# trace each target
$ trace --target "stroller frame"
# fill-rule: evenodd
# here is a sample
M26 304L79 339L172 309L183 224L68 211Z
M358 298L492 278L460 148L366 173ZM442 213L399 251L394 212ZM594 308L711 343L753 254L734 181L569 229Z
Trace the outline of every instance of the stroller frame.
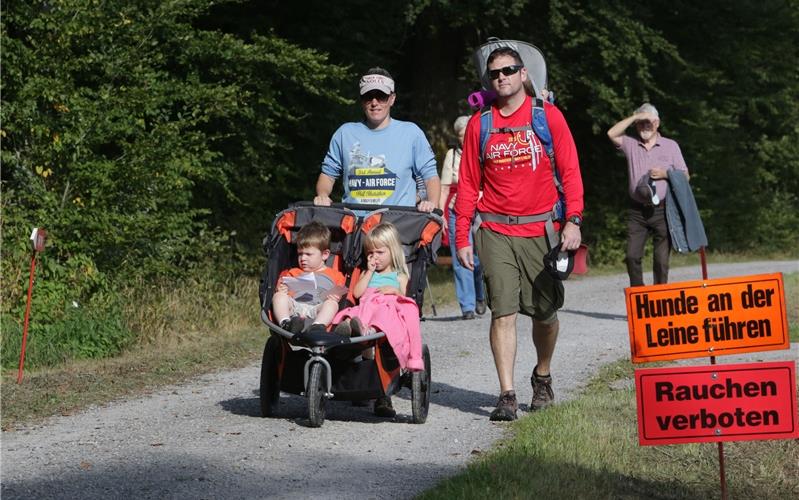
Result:
M296 259L292 260L293 237L302 225L313 220L319 220L335 229L339 222L344 231L334 231L329 266L338 266L346 276L349 289L358 281L359 265L363 263L362 237L372 227L382 221L393 222L398 227L411 273L407 295L415 300L421 311L427 277L427 266L434 262L443 222L439 214L419 212L410 207L335 204L330 207L315 206L309 202L297 202L278 214L264 243L268 258L259 293L261 301L261 318L271 333L264 348L260 380L260 400L262 417L276 416L281 391L307 397L310 427L320 427L325 421L327 400L361 401L395 394L405 387L411 388L412 418L413 423L425 423L428 413L431 388L429 348L422 345L423 371L405 371L400 369L398 361L384 333L370 328L359 337L343 337L329 332L321 333L305 332L294 334L282 328L271 320L271 300L279 271L296 265ZM356 361L367 347L375 347L375 359ZM350 292L340 306L353 305L355 301ZM371 211L360 218L353 210Z

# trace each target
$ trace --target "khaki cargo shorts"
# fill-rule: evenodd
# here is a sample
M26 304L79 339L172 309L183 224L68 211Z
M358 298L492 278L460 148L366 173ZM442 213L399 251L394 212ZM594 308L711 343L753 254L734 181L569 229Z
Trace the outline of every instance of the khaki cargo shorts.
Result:
M507 236L482 227L475 236L475 248L480 258L486 285L486 295L493 318L505 316L519 312L540 321L548 323L557 319L557 310L563 306L564 298L564 285L544 270L543 257L548 251L546 237L525 238Z

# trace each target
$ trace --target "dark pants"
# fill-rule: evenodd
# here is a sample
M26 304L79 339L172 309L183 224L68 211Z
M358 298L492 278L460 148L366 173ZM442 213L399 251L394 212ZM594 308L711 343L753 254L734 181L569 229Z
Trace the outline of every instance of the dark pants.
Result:
M670 250L671 249L664 207L662 203L658 206L648 206L632 203L628 212L628 238L626 254L626 264L631 286L644 286L642 266L642 259L647 238L652 233L654 251L653 266L654 284L667 283L668 277Z

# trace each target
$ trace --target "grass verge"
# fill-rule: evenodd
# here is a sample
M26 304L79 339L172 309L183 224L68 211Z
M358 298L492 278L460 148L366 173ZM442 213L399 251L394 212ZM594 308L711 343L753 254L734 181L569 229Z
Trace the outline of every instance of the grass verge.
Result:
M470 464L465 472L447 480L417 498L424 500L502 498L512 499L535 498L616 499L690 499L719 497L718 446L714 443L639 447L637 437L637 419L632 366L627 360L606 366L578 399L523 418L510 426L510 435L495 448ZM799 440L774 440L724 443L729 498L785 499L799 496Z
M266 330L247 329L230 335L211 337L203 337L167 348L150 346L130 351L119 357L105 360L90 360L70 363L56 368L26 372L22 384L16 385L16 371L8 371L3 374L2 395L2 430L10 430L22 424L29 425L53 415L66 415L91 405L104 404L116 399L140 394L152 389L218 370L232 369L244 366L259 358L263 348Z
M126 325L138 334L135 344L120 356L104 359L70 360L51 368L25 369L23 384L16 385L16 370L6 370L2 375L2 389L0 395L3 429L10 429L22 423L34 423L50 415L67 414L93 404L103 404L118 398L139 394L153 388L181 381L200 374L243 366L259 358L266 338L266 330L260 326L258 315L258 278L234 278L215 282L209 279L188 282L176 287L140 283L129 290L123 315ZM33 346L42 339L30 338L29 346Z
M786 303L787 317L790 330L790 338L791 342L799 342L799 273L783 274L786 299Z

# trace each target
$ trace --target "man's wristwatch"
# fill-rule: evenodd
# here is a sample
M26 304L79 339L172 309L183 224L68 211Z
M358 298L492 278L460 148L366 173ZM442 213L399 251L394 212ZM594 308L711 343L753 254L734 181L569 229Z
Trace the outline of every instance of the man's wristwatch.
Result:
M571 215L567 220L577 226L580 227L582 223L582 218L578 215Z

